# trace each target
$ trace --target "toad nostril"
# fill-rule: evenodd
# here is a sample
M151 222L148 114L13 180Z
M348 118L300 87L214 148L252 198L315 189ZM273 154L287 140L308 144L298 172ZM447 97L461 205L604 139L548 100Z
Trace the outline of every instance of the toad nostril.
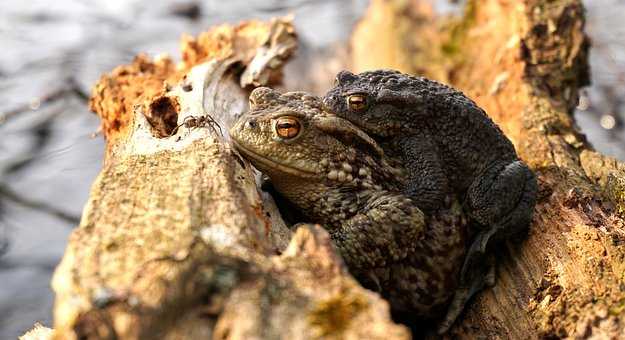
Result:
M252 129L257 127L257 123L255 119L251 119L249 120L248 120L247 124L248 128L252 128Z

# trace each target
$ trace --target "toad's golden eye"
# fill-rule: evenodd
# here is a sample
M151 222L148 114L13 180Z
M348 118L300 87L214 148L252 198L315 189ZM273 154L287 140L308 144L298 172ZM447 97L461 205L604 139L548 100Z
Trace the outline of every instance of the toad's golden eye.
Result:
M362 94L353 94L355 95L350 95L347 99L348 104L349 108L350 109L354 111L361 111L367 108L367 103L366 96Z
M285 139L290 139L296 137L299 133L301 129L301 126L298 120L292 117L282 117L276 120L275 126L275 130L278 136Z

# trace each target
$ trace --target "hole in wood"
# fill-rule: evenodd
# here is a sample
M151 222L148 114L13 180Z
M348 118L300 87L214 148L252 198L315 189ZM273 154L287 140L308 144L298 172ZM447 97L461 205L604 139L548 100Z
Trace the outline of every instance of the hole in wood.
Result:
M175 98L174 98L164 96L157 98L150 103L146 118L152 127L155 136L161 138L172 135L176 130L178 118L179 104Z

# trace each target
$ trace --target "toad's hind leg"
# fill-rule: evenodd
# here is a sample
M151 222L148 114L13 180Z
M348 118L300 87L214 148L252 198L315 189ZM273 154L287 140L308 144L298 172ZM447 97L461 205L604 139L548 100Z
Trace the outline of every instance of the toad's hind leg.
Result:
M468 250L461 274L461 280L467 276L472 267L481 263L484 255L488 250L489 246L500 242L527 229L530 225L536 200L537 186L536 178L530 169L522 161L517 160L510 162L499 162L487 169L481 176L476 179L468 190L465 207L470 217L485 228L479 230Z
M489 259L489 252L493 246L511 236L526 230L531 222L537 190L536 178L529 168L522 161L517 160L510 162L499 162L487 169L480 177L475 180L469 189L465 203L467 212L472 219L484 226L474 238L467 252L460 276L459 288L441 328L449 328L468 300L492 281L493 277L489 275L494 265Z

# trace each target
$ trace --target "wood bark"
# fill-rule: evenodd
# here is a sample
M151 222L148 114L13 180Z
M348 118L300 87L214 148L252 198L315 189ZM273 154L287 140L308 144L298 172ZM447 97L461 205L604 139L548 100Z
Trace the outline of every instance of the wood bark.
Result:
M462 19L437 18L428 7L419 2L374 0L352 36L353 66L355 71L391 67L441 80L462 90L482 107L513 141L520 155L538 175L540 191L532 226L526 239L508 242L501 257L496 285L478 296L451 332L453 337L514 339L541 338L622 338L625 334L625 232L623 216L625 201L625 165L596 152L576 127L573 114L578 98L578 90L589 83L588 55L589 41L584 32L584 12L581 1L501 0L468 1ZM384 48L375 48L383 41Z
M52 285L56 294L53 338L60 339L185 339L205 338L228 339L392 338L409 339L409 330L390 321L388 304L375 294L364 289L350 276L323 228L311 225L298 229L292 236L267 196L264 202L257 189L251 166L230 148L224 134L236 114L246 108L249 85L263 85L279 79L281 67L296 48L296 35L289 19L277 19L270 22L249 22L234 26L225 25L214 28L196 38L186 37L182 45L182 62L176 65L168 58L137 57L132 64L119 67L101 79L94 89L91 105L101 118L107 145L105 165L94 184L79 227L72 233L64 256L55 273Z

